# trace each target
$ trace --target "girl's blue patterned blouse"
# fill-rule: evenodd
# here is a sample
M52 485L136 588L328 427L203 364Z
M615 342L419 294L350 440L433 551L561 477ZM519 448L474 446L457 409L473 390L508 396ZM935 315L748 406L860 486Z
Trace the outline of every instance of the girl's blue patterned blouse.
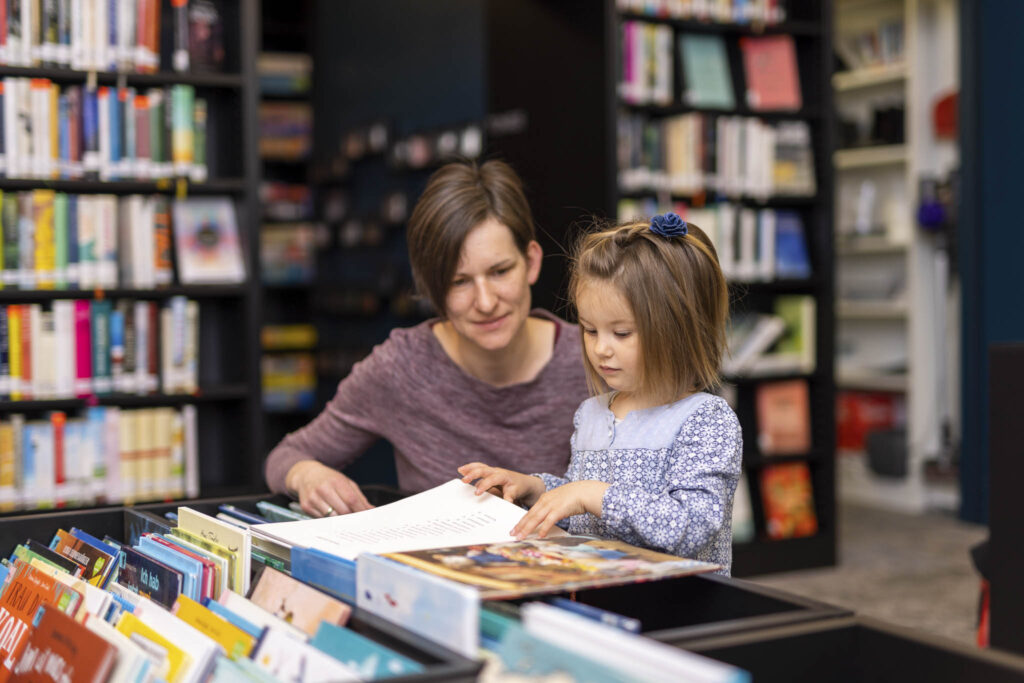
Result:
M604 495L600 519L588 513L565 519L569 533L619 539L630 544L721 565L720 573L729 574L731 566L731 522L733 497L740 474L742 455L742 438L739 420L723 398L700 392L671 404L628 413L618 425L608 406L614 392L584 400L575 414L571 458L565 478L539 473L548 490L572 481L597 480L611 483Z

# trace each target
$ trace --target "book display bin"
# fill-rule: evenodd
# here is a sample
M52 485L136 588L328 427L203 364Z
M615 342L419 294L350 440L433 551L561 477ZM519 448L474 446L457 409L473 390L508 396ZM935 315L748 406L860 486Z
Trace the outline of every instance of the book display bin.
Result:
M552 595L567 598L640 621L642 635L673 646L695 639L849 616L851 611L738 579L710 574L704 574L640 583L583 590ZM519 600L512 604L521 604L528 600Z
M78 527L98 537L108 534L115 538L122 538L125 532L125 511L129 509L142 510L162 516L164 512L176 511L179 506L187 506L206 514L215 515L220 504L228 504L254 509L255 501L266 500L287 506L287 497L266 494L164 503L143 504L131 507L110 507L81 510L44 512L0 520L0 553L6 554L18 544L30 538L47 544L59 528ZM424 665L425 673L388 679L397 683L405 681L446 681L467 682L475 680L482 663L470 660L424 638L365 611L354 608L346 627ZM365 491L369 501L374 504L384 504L395 499L394 492L383 487L366 487Z
M759 683L795 683L825 681L836 683L901 683L905 681L928 681L935 683L978 681L989 683L1024 680L1024 657L966 646L951 641L912 632L864 617L847 617L688 641L679 645L690 651L743 668Z

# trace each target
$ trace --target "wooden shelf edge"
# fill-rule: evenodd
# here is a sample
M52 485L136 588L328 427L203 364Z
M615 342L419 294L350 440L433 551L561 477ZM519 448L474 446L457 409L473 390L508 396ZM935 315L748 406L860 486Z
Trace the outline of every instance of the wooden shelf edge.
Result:
M867 67L846 71L840 71L833 74L832 79L833 88L838 92L848 92L866 88L900 82L907 78L908 70L906 63L896 63Z

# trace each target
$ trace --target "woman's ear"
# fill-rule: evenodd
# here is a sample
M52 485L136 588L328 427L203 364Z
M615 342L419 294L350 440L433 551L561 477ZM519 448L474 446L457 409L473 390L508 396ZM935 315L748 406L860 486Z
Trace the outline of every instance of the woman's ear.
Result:
M528 283L531 285L535 284L539 276L543 257L543 250L540 244L535 240L531 240L527 245L525 254L526 260Z

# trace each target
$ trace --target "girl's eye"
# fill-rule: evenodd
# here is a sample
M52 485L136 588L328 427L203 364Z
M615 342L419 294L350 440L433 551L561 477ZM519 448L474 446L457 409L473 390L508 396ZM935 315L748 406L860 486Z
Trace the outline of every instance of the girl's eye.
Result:
M596 329L587 328L583 327L585 328L582 328L583 333L587 335L592 335L596 334Z
M617 331L614 333L616 337L623 338L629 337L632 333L633 332L626 330L628 331Z

